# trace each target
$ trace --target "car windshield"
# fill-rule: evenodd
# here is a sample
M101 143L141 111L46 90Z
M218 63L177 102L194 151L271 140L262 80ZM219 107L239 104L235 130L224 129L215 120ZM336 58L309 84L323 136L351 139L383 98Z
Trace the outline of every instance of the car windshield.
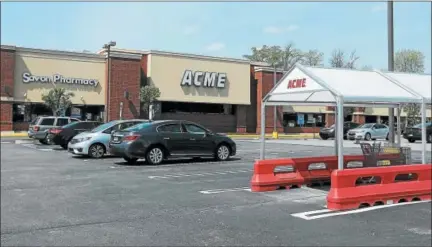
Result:
M32 122L29 124L34 125L36 124L36 123L39 119L39 117L36 118L32 120L34 121L30 121Z
M62 125L62 129L68 128L81 122L72 122L70 123L63 126Z
M417 128L421 128L422 126L421 122L420 124L415 125L412 127ZM432 125L432 122L428 122L430 123L425 123L425 126L428 127Z
M357 128L361 129L365 129L372 128L374 124L364 124L358 127Z
M145 122L147 123L142 123L134 125L123 130L126 131L139 131L148 127L152 125L151 123Z
M102 131L110 127L111 127L117 123L117 121L113 121L106 123L99 126L91 130L90 132L93 133L97 132Z

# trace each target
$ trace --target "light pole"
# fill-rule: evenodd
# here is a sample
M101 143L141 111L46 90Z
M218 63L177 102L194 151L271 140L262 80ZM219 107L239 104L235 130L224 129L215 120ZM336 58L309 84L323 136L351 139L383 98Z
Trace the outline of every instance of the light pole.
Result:
M387 26L388 32L388 71L394 71L394 35L393 30L394 32L393 23L393 1L388 1L387 6L387 20L388 28ZM394 108L390 107L388 112L389 118L389 142L394 145L395 140L394 136L395 132L394 127Z
M274 127L273 128L273 132L274 132L273 134L274 136L276 131L277 133L277 126L276 128L277 122L277 106L274 106L274 110L273 123ZM276 66L277 65L273 64L273 70L274 68L273 75L273 88L275 87L277 83L276 74Z
M108 115L109 111L109 105L111 92L110 88L111 82L111 59L110 57L111 47L117 46L115 41L111 41L105 44L104 43L103 49L106 49L107 51L108 72L107 79L107 85L108 95L106 105L105 113L104 117L104 121L107 122L109 121Z

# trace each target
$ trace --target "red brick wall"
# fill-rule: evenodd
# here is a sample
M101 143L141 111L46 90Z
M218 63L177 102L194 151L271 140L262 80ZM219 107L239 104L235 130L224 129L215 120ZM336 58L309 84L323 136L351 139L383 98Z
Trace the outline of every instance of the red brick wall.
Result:
M141 69L141 61L132 59L118 58L113 57L111 60L111 85L109 86L110 94L108 113L108 119L111 120L119 119L120 107L120 102L123 102L123 119L139 118L140 114L140 103L139 96ZM129 91L129 99L124 99L124 92Z
M257 125L256 132L259 133L261 132L261 104L262 100L273 87L273 72L267 72L259 71L255 73L255 78L257 81ZM273 117L274 112L273 107L266 107L266 121L265 119L266 127L266 133L272 133L274 128ZM285 131L282 124L283 116L283 107L278 105L277 110L278 112L277 131L281 133ZM279 80L283 75L282 73L277 73L276 79Z
M12 104L10 103L5 102L1 102L1 109L0 127L0 131L12 131Z
M15 54L15 51L11 50L1 50L0 59L1 68L0 77L1 75L0 84L0 97L13 97L14 83ZM1 108L0 115L1 113L0 127L1 131L12 131L12 104L5 102L1 102ZM8 91L5 90L5 87L7 87Z

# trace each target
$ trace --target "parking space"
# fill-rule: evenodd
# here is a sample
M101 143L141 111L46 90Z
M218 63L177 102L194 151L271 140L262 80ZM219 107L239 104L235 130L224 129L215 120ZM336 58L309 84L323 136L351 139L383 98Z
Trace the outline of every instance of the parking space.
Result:
M214 246L267 246L290 245L302 246L345 245L376 245L409 246L430 245L430 202L323 217L315 216L330 213L325 211L327 188L302 188L261 193L254 193L248 190L254 162L259 156L259 142L237 141L239 155L226 162L216 162L212 160L185 160L169 161L159 166L151 166L140 163L128 166L121 158L110 157L94 160L83 157L75 157L63 150L27 141L2 143L1 168L1 245L53 245L58 246L79 245ZM334 151L332 146L316 147L285 141L267 143L266 158L332 155ZM345 154L360 154L359 148L345 148Z

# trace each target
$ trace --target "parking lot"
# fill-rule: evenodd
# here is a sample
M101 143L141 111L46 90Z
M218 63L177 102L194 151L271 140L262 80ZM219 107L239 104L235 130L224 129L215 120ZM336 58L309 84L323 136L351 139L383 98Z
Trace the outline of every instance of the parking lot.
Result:
M60 148L39 144L26 140L1 140L1 246L33 246L38 245L61 246L69 245L122 246L130 245L151 246L357 246L362 245L385 246L431 246L431 202L424 202L386 207L373 210L360 210L339 214L329 212L325 208L328 187L304 188L261 193L253 193L248 190L254 162L259 156L259 142L255 140L237 140L238 155L227 162L219 162L204 160L193 161L187 160L170 161L160 166L139 165L128 165L120 158L108 157L98 160L73 156ZM304 141L284 140L280 141L268 141L266 145L266 158L319 156L330 155L334 152L331 144L325 145L317 141ZM344 154L361 154L360 148L346 147ZM413 148L412 158L415 163L421 161L421 152Z

